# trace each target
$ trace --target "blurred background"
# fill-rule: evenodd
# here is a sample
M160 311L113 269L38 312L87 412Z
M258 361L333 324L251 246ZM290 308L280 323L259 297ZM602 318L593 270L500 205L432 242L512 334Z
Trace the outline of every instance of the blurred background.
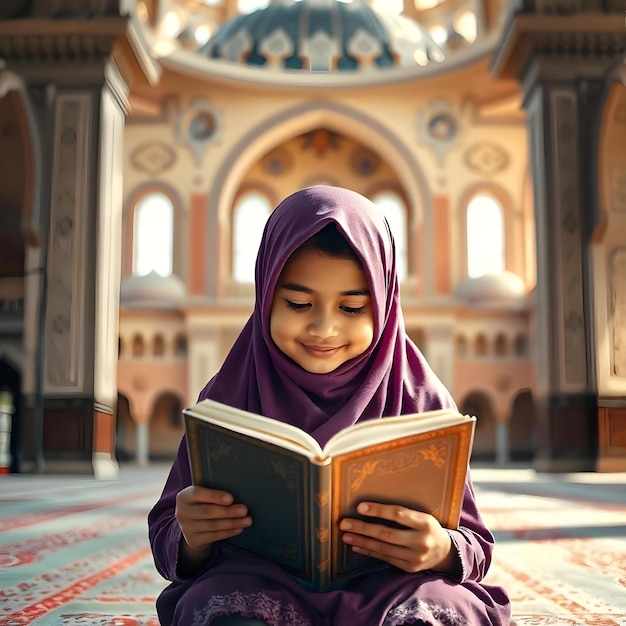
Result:
M463 410L478 416L473 459L502 468L521 463L544 472L626 471L626 35L622 0L4 0L0 9L0 472L68 472L115 478L121 463L145 465L174 458L183 432L182 413L217 369L252 310L255 254L266 219L281 198L302 187L322 183L349 187L369 197L385 210L397 243L403 307L408 331Z

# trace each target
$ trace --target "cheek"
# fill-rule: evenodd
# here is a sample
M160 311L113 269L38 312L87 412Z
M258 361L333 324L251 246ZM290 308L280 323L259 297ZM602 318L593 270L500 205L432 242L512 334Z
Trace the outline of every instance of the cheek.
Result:
M366 347L370 347L373 342L374 338L374 325L373 320L370 319L364 323L362 327L361 334L363 344L367 344Z
M275 343L280 335L280 330L281 326L280 319L280 315L275 305L273 305L270 316L270 335L272 339Z
M280 343L281 339L283 342L293 331L293 321L289 315L285 314L285 310L283 306L279 306L272 309L272 313L270 319L270 335L275 343Z

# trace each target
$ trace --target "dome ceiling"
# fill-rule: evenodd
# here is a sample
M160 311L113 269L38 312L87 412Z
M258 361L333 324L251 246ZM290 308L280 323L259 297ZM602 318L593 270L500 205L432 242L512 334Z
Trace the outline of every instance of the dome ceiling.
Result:
M138 0L137 12L155 55L160 56L163 64L187 73L256 82L292 84L368 84L432 74L464 64L489 52L497 40L507 0L152 0Z
M377 11L359 0L348 3L331 0L301 0L288 3L274 3L264 8L231 20L222 25L199 52L209 57L261 67L311 71L349 71L371 67L411 66L417 64L424 65L432 61L440 62L444 60L444 54L425 29L406 17Z

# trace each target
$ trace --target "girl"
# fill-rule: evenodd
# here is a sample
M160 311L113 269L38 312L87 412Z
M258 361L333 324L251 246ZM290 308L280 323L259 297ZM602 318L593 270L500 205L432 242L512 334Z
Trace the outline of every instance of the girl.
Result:
M394 244L387 222L375 205L354 191L318 185L292 194L277 207L268 221L257 258L255 310L219 371L199 395L294 424L310 432L322 445L339 430L358 421L453 406L452 399L405 332L400 306ZM342 539L356 551L379 559L386 567L339 584L324 592L311 591L271 562L229 550L219 540L241 533L253 523L244 502L234 502L231 494L192 485L186 443L183 439L163 492L149 516L149 531L156 567L171 582L156 602L162 626L239 625L268 624L272 626L398 626L402 624L501 626L509 624L509 601L503 589L480 584L491 562L493 538L481 520L468 476L459 530L446 530L430 515L396 506L364 501L358 510L373 519L402 521L400 529L354 519L341 520Z

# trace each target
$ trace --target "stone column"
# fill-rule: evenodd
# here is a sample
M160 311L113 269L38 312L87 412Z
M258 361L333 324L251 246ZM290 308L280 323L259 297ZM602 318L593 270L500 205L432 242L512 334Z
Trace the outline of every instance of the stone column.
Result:
M42 230L42 283L36 323L26 331L39 347L35 360L36 376L26 399L30 407L25 459L35 463L37 470L93 473L96 477L111 478L118 474L114 453L118 316L121 246L123 136L129 84L139 76L155 78L154 69L141 53L142 45L131 17L122 14L124 2L113 0L86 0L80 4L69 0L37 0L33 3L12 3L0 23L0 55L6 60L6 67L20 76L27 85L34 107L42 148L42 182L40 211Z
M426 345L424 351L425 356L433 370L448 390L454 390L453 372L454 370L454 327L452 318L447 319L440 317L437 324L428 325L426 328Z
M586 0L583 6L569 0L517 0L517 12L512 13L492 62L492 71L497 77L518 79L522 84L529 138L530 169L533 181L537 252L535 364L536 368L535 393L540 445L533 465L540 471L572 471L594 469L598 448L597 388L594 365L593 314L590 256L592 215L595 211L596 198L594 153L601 109L601 95L609 68L626 48L623 8L597 0Z
M213 324L209 325L204 319L201 311L196 311L189 309L187 316L188 358L188 396L190 404L195 403L199 394L211 377L218 371L221 364L219 353L219 334Z

